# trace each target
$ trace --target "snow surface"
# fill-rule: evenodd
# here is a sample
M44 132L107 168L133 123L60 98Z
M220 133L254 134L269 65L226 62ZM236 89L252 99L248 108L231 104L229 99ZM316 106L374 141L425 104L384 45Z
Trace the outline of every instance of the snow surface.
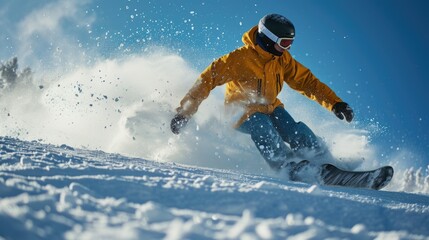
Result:
M246 174L231 170L218 170L172 163L166 163L90 150L79 149L64 145L45 144L38 141L26 141L0 136L0 237L7 239L322 239L326 238L349 239L429 239L429 196L410 193L329 187L290 182L280 176L275 177L255 174Z

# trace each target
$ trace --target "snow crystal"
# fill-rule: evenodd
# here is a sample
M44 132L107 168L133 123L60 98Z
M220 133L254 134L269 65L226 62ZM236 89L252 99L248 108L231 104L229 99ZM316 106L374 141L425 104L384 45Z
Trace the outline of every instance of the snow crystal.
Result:
M311 187L306 190L306 192L314 195L324 195L324 192L316 185L312 185Z
M360 234L366 231L366 229L365 225L361 224L357 224L351 228L351 232L355 234Z
M228 231L228 235L227 233L229 239L236 239L245 232L246 229L250 224L252 220L252 215L250 211L246 209L245 211L244 209L241 219Z

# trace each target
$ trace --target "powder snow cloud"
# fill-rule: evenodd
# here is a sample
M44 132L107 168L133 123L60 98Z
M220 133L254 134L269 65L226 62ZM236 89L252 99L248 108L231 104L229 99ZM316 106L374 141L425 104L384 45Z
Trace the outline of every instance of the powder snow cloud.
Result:
M19 2L6 4L5 9L12 10L18 8L23 11L16 12L17 16L13 16L9 13L0 13L4 18L0 25L7 36L3 43L9 51L3 58L9 58L13 56L17 56L22 64L28 65L34 68L46 69L49 68L53 69L62 66L65 68L74 64L73 60L80 61L84 60L82 45L78 37L83 33L87 32L96 19L95 14L89 14L84 7L88 5L91 1L87 0L79 0L75 1L46 1L38 2L36 7L28 10L25 6L19 7Z

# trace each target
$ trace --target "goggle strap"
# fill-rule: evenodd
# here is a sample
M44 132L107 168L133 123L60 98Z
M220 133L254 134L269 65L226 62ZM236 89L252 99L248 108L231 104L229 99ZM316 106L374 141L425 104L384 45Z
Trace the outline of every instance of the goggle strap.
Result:
M277 42L278 38L278 37L267 28L266 28L264 24L260 21L258 25L258 32L261 33L265 34L266 36L274 42Z

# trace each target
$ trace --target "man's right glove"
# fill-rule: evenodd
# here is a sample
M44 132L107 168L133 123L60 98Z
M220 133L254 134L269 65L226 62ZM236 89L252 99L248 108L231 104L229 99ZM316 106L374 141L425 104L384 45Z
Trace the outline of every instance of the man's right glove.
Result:
M352 109L347 103L343 102L338 102L333 106L332 111L338 118L342 120L345 118L347 122L351 122L354 116L353 110Z
M185 127L187 124L189 119L182 115L178 114L177 113L171 121L170 128L171 126L171 131L175 134L179 134L181 129Z

